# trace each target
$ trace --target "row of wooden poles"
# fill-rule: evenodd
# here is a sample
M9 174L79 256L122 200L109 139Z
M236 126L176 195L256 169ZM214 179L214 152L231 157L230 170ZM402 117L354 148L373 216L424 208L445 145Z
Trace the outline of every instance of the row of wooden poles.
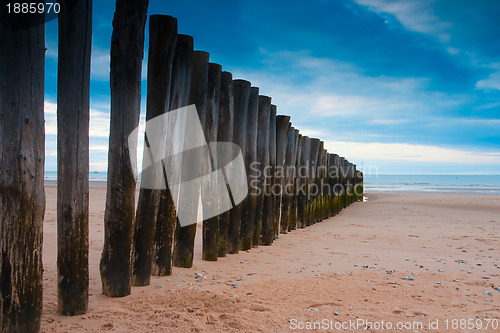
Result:
M228 211L203 221L203 259L215 261L219 257L261 245L270 245L280 234L308 226L339 213L344 208L362 198L362 173L344 158L327 152L322 141L302 135L291 125L289 116L278 115L270 97L259 95L259 89L244 80L233 80L231 73L223 71L219 64L209 63L209 53L193 50L193 37L177 34L177 20L171 16L154 15L150 18L146 121L172 110L195 104L207 142L233 142L239 146L244 157L249 193L245 200ZM0 162L0 212L1 216L0 261L0 311L2 332L35 332L39 330L42 307L42 224L45 207L44 182L44 27L39 15L24 16L28 24L21 29L7 20L0 21ZM137 208L135 204L136 182L129 156L128 135L139 125L140 103L140 80L144 43L144 28L147 15L148 0L117 0L111 46L111 112L104 245L100 264L103 292L106 296L117 297L129 295L132 285L149 285L151 275L170 275L173 266L192 267L196 224L181 228L176 217L175 204L169 190L140 189ZM61 11L72 8L59 17L58 115L58 182L57 186L58 310L63 315L83 314L88 310L88 247L89 97L92 0L61 0Z

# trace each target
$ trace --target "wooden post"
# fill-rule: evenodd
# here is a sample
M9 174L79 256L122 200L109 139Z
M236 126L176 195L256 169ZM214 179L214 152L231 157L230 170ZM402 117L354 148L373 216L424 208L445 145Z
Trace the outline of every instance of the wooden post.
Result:
M335 154L328 154L327 180L329 193L328 191L328 216L334 216L335 214L335 207L334 203L335 195L335 191L334 193L336 181L335 180L336 175L335 170Z
M283 220L283 195L283 189L285 185L285 175L284 171L285 161L285 156L287 145L288 137L288 133L290 129L291 125L290 120L290 116L281 115L276 117L276 170L275 174L277 181L280 185L279 197L277 198L278 202L278 213L280 217L279 232L284 233L288 233L288 219L285 223Z
M217 140L219 142L233 142L234 105L233 85L232 74L229 72L221 72L220 90L219 111L219 116ZM218 252L218 256L225 257L228 250L228 231L230 220L230 211L226 211L220 215L219 239Z
M285 208L288 220L288 231L295 230L297 227L297 214L296 199L297 189L295 185L296 184L297 174L296 162L299 146L299 134L298 130L292 127L288 133L287 150L285 156L286 177L285 194Z
M208 72L207 97L207 103L204 123L206 139L209 145L216 144L218 135L218 126L219 108L220 92L221 74L222 66L214 63L209 63ZM218 215L208 219L204 218L203 225L203 235L202 256L203 260L216 261L218 257L219 232L220 216ZM210 193L201 192L204 200L212 200L211 206L220 207L220 194L215 192L216 184L206 187ZM214 168L222 167L215 163ZM208 171L214 171L210 167ZM202 216L206 216L205 211Z
M164 15L151 15L149 29L149 40L146 119L148 121L169 111L172 67L177 37L177 19ZM135 229L133 240L132 269L132 285L139 286L149 285L152 271L154 237L156 228L161 190L145 188L141 186L136 214ZM153 172L152 168L143 171L143 179L150 176L145 173ZM149 151L144 149L144 161L148 157Z
M302 135L296 129L296 136L297 144L295 160L295 173L293 176L294 192L291 201L291 205L292 219L290 228L293 230L299 228L299 223L298 200L299 196L301 192L301 184L300 169L302 152L304 140Z
M45 207L44 178L44 61L45 45L43 15L33 14L26 15L16 14L9 14L0 20L0 136L0 231L0 332L38 332L40 328L40 320L42 312L42 225ZM17 30L14 25L21 20L32 27ZM1 15L6 5L2 4Z
M294 192L293 181L295 170L296 142L296 132L294 127L290 127L287 136L287 144L285 150L285 156L283 170L284 168L284 177L282 197L283 199L281 225L281 232L284 233L291 230L291 221L292 217L291 210L291 204Z
M363 202L364 193L363 176L363 172L358 170L357 173L357 182L358 190L357 188L358 197L358 201Z
M311 139L306 136L302 136L299 167L298 168L298 174L300 186L299 185L297 200L297 212L298 216L297 227L300 228L305 228L307 225L307 213L306 209L307 205L307 199L309 191L308 189L309 185L309 169L310 151Z
M318 169L317 171L318 179L317 183L319 187L319 195L316 201L317 203L316 207L317 207L316 221L318 222L323 220L325 217L325 204L324 202L326 194L325 187L326 159L327 152L324 148L324 143L322 140L320 143L320 148L318 156Z
M193 52L192 62L191 81L188 105L195 104L202 126L205 128L207 97L208 73L209 53L202 51ZM178 224L177 226L174 251L174 266L187 268L192 267L194 256L194 245L197 223L182 227ZM190 204L193 210L198 207L199 199L199 194L201 191L201 186L196 189L194 189L191 202L182 204ZM200 170L208 172L204 166L200 166ZM205 162L200 159L200 164ZM182 163L181 165L181 175L182 173ZM183 181L182 175L180 180ZM189 135L189 133L184 134Z
M270 194L272 199L272 213L271 217L273 222L273 236L272 241L275 240L279 233L279 218L280 220L278 199L279 195L279 184L276 176L277 156L276 128L277 105L271 104L270 127L269 138L270 152L271 180L272 185Z
M310 145L310 154L308 167L309 175L309 186L306 210L306 225L312 225L315 221L315 216L314 218L315 210L314 201L317 196L319 190L316 183L316 176L317 168L318 156L320 145L320 140L316 138L312 138Z
M248 182L248 196L243 202L243 208L240 235L240 242L239 249L245 251L251 249L252 245L255 228L255 214L257 199L257 187L252 183L252 179L253 172L252 167L253 163L257 161L257 133L258 121L259 99L259 88L255 87L251 87L248 108L245 144L245 155L244 160Z
M174 240L177 224L177 216L175 206L175 200L178 198L173 198L168 187L164 190L160 190L160 197L154 242L153 255L152 274L162 276L172 274L173 256L175 238ZM170 105L169 110L174 110L188 105L190 88L192 66L193 40L191 36L178 34L172 68L170 98ZM177 175L182 171L177 168L172 168L169 172L178 172Z
M332 189L333 201L333 215L335 215L339 213L339 187L341 187L340 176L339 155L335 154L333 154L333 159L332 172L332 177L333 177L332 181L333 185Z
M57 251L58 291L58 312L63 315L77 315L87 312L89 275L88 268L88 235L89 231L88 220L89 188L89 107L90 65L92 26L92 0L79 0L70 4L68 0L64 0L60 2L62 14L59 18L58 78L57 109L58 137L57 216Z
M339 157L339 182L340 186L339 197L339 201L338 212L342 211L345 207L346 190L345 173L345 158L343 157Z
M283 202L281 210L281 222L280 226L282 234L290 230L291 221L291 199L294 191L293 188L293 173L295 168L294 164L292 169L293 156L296 155L295 149L295 128L291 127L288 131L287 137L287 141L285 149L285 157L283 165L283 185L282 198Z
M113 32L111 42L111 71L110 75L111 95L111 113L106 204L104 220L105 231L103 252L101 256L100 269L103 292L106 296L117 297L129 295L131 288L131 254L133 227L133 223L135 215L135 198L136 184L129 154L128 139L129 134L137 128L139 123L141 92L141 74L144 44L144 32L147 14L148 0L117 0L113 23ZM131 156L134 161L137 156Z
M234 106L233 142L238 145L243 153L245 152L246 129L247 123L247 112L250 96L251 86L250 82L243 80L233 80ZM228 232L228 252L232 254L239 252L239 242L241 225L243 201L231 209L230 222Z
M269 145L270 114L271 101L270 97L261 95L259 98L258 123L257 142L257 157L258 163L257 168L259 171L256 183L258 187L255 221L254 246L259 245L270 245L272 238L272 233L270 217L268 211L270 203L270 194L271 183L266 173L267 168L270 162Z
M324 149L323 152L323 178L322 185L323 201L322 219L326 219L330 216L329 211L329 207L330 187L328 181L329 181L328 177L329 155L330 155L326 149Z

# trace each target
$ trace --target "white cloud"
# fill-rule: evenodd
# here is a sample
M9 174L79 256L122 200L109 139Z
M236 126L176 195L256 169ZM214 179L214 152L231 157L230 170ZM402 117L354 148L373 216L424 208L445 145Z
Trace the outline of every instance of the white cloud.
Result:
M488 79L481 80L476 83L476 88L480 89L489 90L500 90L500 71L496 71L489 75Z
M496 152L492 152L470 151L426 145L418 145L402 143L379 143L375 142L371 143L361 142L333 141L325 140L325 146L328 151L334 152L353 160L366 161L373 164L379 161L410 162L441 163L473 164L490 165L496 165L500 166L500 153Z
M110 68L110 53L108 49L101 48L94 45L93 44L91 54L91 80L109 80Z
M367 7L371 10L379 14L387 13L393 15L406 29L422 33L436 36L443 42L448 42L451 37L447 31L452 25L451 23L440 20L434 13L432 7L433 0L419 0L421 1L407 0L394 1L388 0L354 0L359 4Z
M90 113L89 136L92 137L96 137L105 138L109 137L109 125L110 119L109 112L91 108ZM46 135L57 135L57 105L58 104L46 101L44 103L45 125L45 131Z

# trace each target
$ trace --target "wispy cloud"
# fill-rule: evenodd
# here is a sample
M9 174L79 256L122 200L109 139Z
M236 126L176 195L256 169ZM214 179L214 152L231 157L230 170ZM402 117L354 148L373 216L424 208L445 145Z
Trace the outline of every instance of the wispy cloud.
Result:
M480 89L489 90L500 90L500 64L494 64L490 67L497 70L489 75L486 79L478 81L476 84L476 88Z
M500 153L496 152L473 151L448 148L436 146L401 143L358 142L344 141L330 141L326 140L325 147L330 151L337 152L341 155L346 156L350 159L360 161L367 161L373 163L380 161L390 161L411 163L412 162L439 163L480 164L484 164L500 166Z
M91 108L90 112L89 135L90 137L103 138L109 138L109 123L110 119L109 115L109 111L105 111ZM45 124L45 131L46 135L57 135L57 104L47 101L44 102Z
M353 0L362 5L366 6L377 13L382 14L392 14L405 28L409 30L427 34L436 35L441 41L446 42L450 40L450 36L447 30L453 25L449 22L443 21L434 14L432 5L433 1L429 0L422 0L418 1L408 0L399 1L385 0ZM457 51L456 49L449 53Z
M105 80L109 80L110 66L110 53L109 49L102 48L94 44L92 48L91 61L91 79L99 81Z

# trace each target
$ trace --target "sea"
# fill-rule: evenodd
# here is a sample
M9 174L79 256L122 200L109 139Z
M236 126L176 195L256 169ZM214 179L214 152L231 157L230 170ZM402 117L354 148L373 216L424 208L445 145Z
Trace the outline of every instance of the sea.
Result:
M364 178L364 189L366 193L394 192L395 193L453 193L472 194L495 195L500 195L500 176L496 175L378 175Z
M401 193L405 192L412 193L451 193L474 194L500 195L500 176L492 175L377 175L364 178L364 189L366 193L373 193L388 192ZM89 181L95 185L107 181L107 172L89 172ZM48 184L57 182L57 171L45 171L45 178Z

